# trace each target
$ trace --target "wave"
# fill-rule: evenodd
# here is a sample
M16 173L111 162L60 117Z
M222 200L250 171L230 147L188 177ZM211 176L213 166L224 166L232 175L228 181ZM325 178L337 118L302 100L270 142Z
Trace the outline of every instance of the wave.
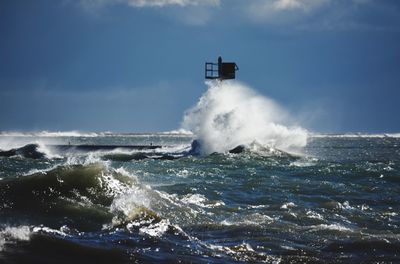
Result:
M155 160L174 160L178 158L179 158L179 156L175 156L168 154L164 154L158 155L160 154L140 153L127 154L123 153L114 153L112 154L106 154L102 156L102 159L107 160L125 162L136 160L154 159Z
M310 137L319 138L400 138L400 133L382 133L378 134L360 133L354 133L334 134L323 134L314 133L310 134Z
M189 137L193 135L193 132L183 129L178 129L176 130L167 131L161 132L146 132L142 133L138 132L129 132L125 133L121 132L90 132L74 131L76 130L70 131L37 131L39 132L31 131L26 132L18 131L0 131L0 137L46 137L52 138L63 137L128 137L133 136L131 137L136 137L145 136L143 137L160 135L178 137Z
M197 105L187 111L184 116L182 124L182 128L193 132L201 147L201 152L206 155L215 152L223 153L241 144L246 144L256 141L263 145L286 151L303 147L307 144L307 131L300 127L291 124L289 115L283 109L270 99L258 94L248 87L237 82L207 82L208 88L207 92L199 99Z
M41 226L32 226L23 225L19 226L6 226L0 229L0 254L2 262L7 263L129 263L131 256L127 254L125 249L112 248L104 246L94 245L90 245L90 239L85 239L79 236L71 236L62 229L69 229L64 227L59 230ZM96 237L98 240L102 237Z
M49 159L67 157L77 155L88 154L100 157L104 160L121 161L127 161L148 159L163 160L173 160L184 155L187 146L181 146L167 147L151 145L147 146L143 145L97 145L48 145L36 143L32 143L18 148L14 148L7 150L0 150L0 157L9 157L18 156L26 158L37 159L47 158Z
M28 241L30 238L30 228L27 226L11 227L13 226L6 226L6 227L0 230L0 252L3 251L4 247L9 243L15 241Z
M113 197L133 184L133 179L115 170L111 170L100 163L95 164L81 165L59 166L50 170L37 172L30 175L14 178L6 178L0 182L1 198L6 208L29 208L31 203L40 205L45 198L44 207L51 200L63 200L72 198L80 200L83 196L92 203L103 205L110 205Z
M47 155L45 153L40 151L40 146L37 144L29 144L22 147L8 150L6 151L0 151L0 157L4 157L21 156L26 158L39 159L43 158Z
M165 135L169 135L186 136L193 136L193 133L191 131L184 129L180 128L182 129L174 130L170 131L162 132L159 134Z
M109 169L101 163L94 163L96 164L82 165L59 166L51 170L38 172L28 175L15 178L5 178L0 183L0 211L6 216L8 212L12 215L19 211L31 219L33 214L38 218L50 215L56 218L68 217L72 221L79 226L90 229L106 222L111 221L113 214L109 212L108 208L112 203L116 196L129 190L134 184L134 179L117 170ZM94 222L94 226L90 227L90 221Z
M112 169L102 163L94 163L90 164L65 165L15 178L6 178L0 181L0 216L11 221L15 221L15 216L18 215L18 222L36 225L45 223L49 228L59 228L64 225L80 231L97 231L106 229L111 231L119 228L123 228L130 232L139 232L141 227L144 233L152 234L150 229L156 229L161 221L166 220L152 209L152 204L160 204L160 196L149 187L143 186L137 182L135 178L122 168ZM170 205L166 204L162 211Z
M108 133L83 132L77 131L57 131L53 132L49 131L29 132L8 131L0 131L0 136L13 137L95 137L103 135L105 135Z

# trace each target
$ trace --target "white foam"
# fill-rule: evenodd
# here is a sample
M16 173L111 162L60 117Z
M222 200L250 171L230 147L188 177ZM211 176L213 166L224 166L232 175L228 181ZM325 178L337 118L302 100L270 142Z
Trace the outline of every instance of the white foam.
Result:
M48 168L42 169L37 169L35 168L28 171L27 173L23 174L23 176L29 176L33 174L44 174L44 176L48 172L55 169L61 165L55 165L53 166Z
M270 99L260 95L248 87L238 82L232 82L228 81L223 83L213 82L207 82L208 88L207 92L199 99L197 105L187 111L184 116L182 124L182 128L193 132L197 138L201 141L202 147L202 152L206 154L214 152L224 152L241 144L249 144L256 141L263 145L269 146L287 151L297 148L305 146L307 142L307 131L304 129L295 125L290 121L290 117L280 106Z
M220 206L225 205L223 201L219 201L211 202L203 195L199 194L187 194L180 200L185 204L192 204L196 205L200 207L207 208L212 208Z
M190 174L188 170L186 169L182 169L184 170L179 170L176 174L176 176L185 178Z
M120 195L114 199L110 209L113 212L119 211L123 212L126 216L129 216L131 212L135 210L140 207L150 208L150 199L146 191L143 189L136 186L132 186L127 192Z
M322 138L400 138L400 133L383 133L377 134L363 133L353 133L333 134L322 134L314 133L309 135L311 136L309 137Z
M396 216L399 214L395 212L384 212L383 215L388 216Z
M189 151L191 146L188 144L179 144L175 145L167 146L162 146L161 149L156 149L156 151L160 151L162 153L179 153L177 154L187 151Z
M318 163L315 163L319 160L315 158L303 158L290 163L289 166L296 167L309 167L314 166Z
M42 142L37 142L38 147L37 150L42 153L48 158L51 159L58 158L62 158L61 156L56 153L50 148L49 148Z
M292 202L287 202L289 203L285 203L279 208L283 209L286 209L296 207L296 205Z
M44 233L56 235L63 236L63 237L68 236L63 230L68 230L70 229L66 226L63 226L58 230L47 227L41 226L37 227L35 227L32 229L32 233Z
M207 244L203 243L203 245L210 249L214 251L218 251L224 254L228 255L232 257L237 261L242 262L246 262L254 263L252 262L262 263L270 263L277 264L281 262L281 258L265 254L264 252L258 252L252 248L250 244L244 242L238 245L232 246L226 246L211 244Z
M117 195L126 193L132 191L132 188L126 184L125 184L113 177L112 173L109 171L104 172L106 173L102 172L102 176L100 179L100 183L105 185L106 187L106 193L109 195Z
M92 152L88 154L75 154L67 156L67 160L64 165L83 165L85 166L93 164L102 164L104 167L109 168L111 163L110 161L106 161L102 160L101 155Z
M7 226L2 230L0 230L0 251L2 251L7 243L11 243L14 241L29 241L31 233L30 227L29 226L25 226L11 227Z
M350 205L348 201L344 201L343 203L338 202L338 206L340 209L351 210L355 209L354 207L350 206Z
M234 216L224 220L220 222L221 225L232 226L232 225L237 226L245 226L250 225L258 226L261 224L271 223L271 222L275 221L275 219L267 215L258 213L254 213L246 216Z
M353 230L351 229L336 223L334 224L323 224L310 226L311 230L315 231L324 230L329 230L345 232L352 232Z
M74 131L49 131L29 132L8 131L2 131L4 132L0 132L0 137L96 137L100 135L103 135L103 133L86 132Z
M316 212L310 210L306 212L307 217L314 219L323 220L324 220L323 216L320 214Z
M137 178L126 170L124 167L118 167L120 168L115 169L115 173L116 172L124 176L126 176L134 179L137 180Z
M168 135L185 136L185 137L189 136L193 136L193 133L191 131L181 128L177 130L168 131L164 132L162 132L159 134Z
M152 237L160 237L168 231L170 224L169 220L168 219L164 219L159 222L154 224L150 224L149 226L144 226L139 229L139 234L144 234L148 235Z

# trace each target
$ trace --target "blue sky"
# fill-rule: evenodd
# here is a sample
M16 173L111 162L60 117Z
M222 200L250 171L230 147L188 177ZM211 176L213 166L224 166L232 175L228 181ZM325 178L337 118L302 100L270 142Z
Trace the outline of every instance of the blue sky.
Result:
M236 78L264 95L273 99L293 114L306 129L319 132L400 132L399 106L400 90L400 2L396 0L85 0L36 1L6 0L0 3L0 130L71 130L128 132L166 131L179 128L184 111L194 105L206 88L204 81L204 61L215 61L220 54L226 60L237 62L240 68Z

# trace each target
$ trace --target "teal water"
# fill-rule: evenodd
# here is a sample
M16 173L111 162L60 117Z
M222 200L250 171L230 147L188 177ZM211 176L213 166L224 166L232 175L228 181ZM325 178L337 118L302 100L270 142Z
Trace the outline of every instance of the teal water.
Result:
M400 262L400 205L400 137L380 135L322 135L310 137L302 153L292 154L254 144L241 153L215 153L208 155L190 155L192 136L177 134L114 134L62 135L3 135L0 139L2 153L11 149L20 150L14 155L3 155L0 160L0 259L6 263L136 263L179 263L231 263L250 262L285 263ZM124 149L81 151L71 149L60 151L54 145L160 145L164 147L147 150L134 150ZM29 144L35 144L29 149L19 149Z

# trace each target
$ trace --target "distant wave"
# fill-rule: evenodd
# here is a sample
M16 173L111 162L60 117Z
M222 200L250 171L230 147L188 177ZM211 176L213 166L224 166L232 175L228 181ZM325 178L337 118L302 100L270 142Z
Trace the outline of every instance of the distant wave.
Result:
M0 157L4 157L21 156L27 158L38 159L46 157L45 153L41 152L39 149L39 145L37 144L28 144L22 147L8 150L4 151L0 151Z
M312 133L308 136L318 138L400 138L400 133L382 133L378 134L360 133L353 133L333 134L328 134L330 133L325 134L321 133L321 134L316 133Z
M117 161L126 162L136 160L152 159L157 160L173 160L178 158L181 156L175 156L168 154L163 154L143 153L134 153L130 154L126 153L109 153L111 154L106 154L102 156L102 159L105 160Z
M189 136L193 136L193 132L189 130L183 129L181 127L181 129L169 131L161 132L161 134L166 135L176 135Z
M96 137L102 135L106 135L107 133L84 132L74 131L57 131L53 132L49 131L29 132L8 131L2 131L1 133L0 131L0 136L13 137Z
M93 132L71 131L37 131L39 132L31 131L26 132L18 131L0 131L0 137L105 137L109 136L116 137L120 136L123 137L135 136L136 137L140 136L159 135L184 136L192 136L193 134L192 132L184 129L175 130L160 132L126 132L128 133L120 132Z
M189 146L168 147L156 146L135 146L113 145L50 145L31 143L18 148L14 148L7 150L0 150L0 157L12 157L16 156L33 159L41 159L45 158L52 159L58 159L64 157L76 157L84 155L98 158L98 160L105 160L125 162L137 160L153 159L154 160L173 160L187 155L188 153Z

